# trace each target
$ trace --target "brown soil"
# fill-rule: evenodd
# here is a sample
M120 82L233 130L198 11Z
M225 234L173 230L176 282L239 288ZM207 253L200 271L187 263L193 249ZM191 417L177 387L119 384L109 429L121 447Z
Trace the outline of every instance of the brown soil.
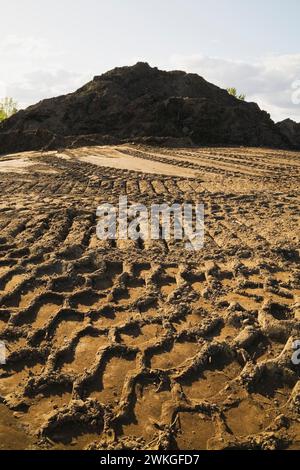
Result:
M57 152L33 152L7 157L0 171L0 340L6 343L8 361L0 370L0 417L1 449L121 449L300 449L299 414L300 393L299 368L291 363L292 341L299 338L300 269L299 264L299 185L300 155L295 152L242 148L181 148L175 149L127 145L107 147L87 147ZM151 242L100 242L95 233L97 204L104 202L117 203L120 195L127 195L130 202L148 204L155 202L200 202L205 204L206 222L204 250L190 254L181 243L155 241Z

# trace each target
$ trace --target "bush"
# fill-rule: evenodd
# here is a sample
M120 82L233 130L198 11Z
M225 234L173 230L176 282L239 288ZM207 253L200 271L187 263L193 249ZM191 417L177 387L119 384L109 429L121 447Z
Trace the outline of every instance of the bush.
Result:
M17 104L12 98L7 97L0 101L0 121L2 121L10 117L18 111L17 108Z
M231 95L238 99L242 101L245 101L246 95L244 94L238 94L237 89L235 88L227 88L227 92Z

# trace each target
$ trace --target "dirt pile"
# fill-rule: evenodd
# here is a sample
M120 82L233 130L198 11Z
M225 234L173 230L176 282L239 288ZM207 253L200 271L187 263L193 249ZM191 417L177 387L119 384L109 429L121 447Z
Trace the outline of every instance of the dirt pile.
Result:
M278 147L293 147L292 142L286 132L282 133L266 112L260 110L257 104L240 101L196 74L189 74L179 71L167 72L152 68L146 63L138 63L134 66L118 68L96 77L74 93L43 101L20 112L0 125L0 153L40 149L45 147L51 149L91 144L106 144L132 140L140 142L165 144L169 145L179 140L181 146L193 144L200 145L240 145Z
M290 119L287 119L283 121L278 123L277 126L280 130L283 135L289 140L294 147L299 149L300 147L300 123L296 123L296 122Z

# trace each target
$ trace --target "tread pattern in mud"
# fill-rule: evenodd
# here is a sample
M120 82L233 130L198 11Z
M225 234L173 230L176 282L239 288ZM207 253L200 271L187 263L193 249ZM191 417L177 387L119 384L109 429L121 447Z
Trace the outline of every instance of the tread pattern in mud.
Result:
M299 448L299 368L291 363L292 342L299 337L299 304L300 282L299 255L299 153L251 149L158 149L124 145L120 150L126 155L158 161L195 170L194 178L145 174L108 168L81 161L80 156L99 151L95 149L80 149L31 156L37 164L24 174L0 173L1 204L0 209L0 338L7 346L7 364L1 367L0 386L1 401L35 448L224 449L266 449ZM101 242L96 236L96 206L102 202L116 203L120 194L127 195L130 202L200 202L205 204L205 247L191 257L182 245L170 241L145 243L118 241ZM39 171L42 165L50 171Z

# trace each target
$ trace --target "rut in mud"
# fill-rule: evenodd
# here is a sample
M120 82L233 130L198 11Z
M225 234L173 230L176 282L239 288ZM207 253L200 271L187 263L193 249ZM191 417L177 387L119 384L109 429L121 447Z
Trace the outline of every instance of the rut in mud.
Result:
M299 405L300 401L299 368L291 363L292 342L300 337L299 200L299 153L246 148L160 149L134 145L92 147L58 152L30 153L4 157L0 163L0 340L6 343L8 364L1 366L0 385L0 429L9 439L9 448L105 449L129 448L140 449L300 449ZM205 248L191 255L180 243L157 241L142 243L130 241L99 241L96 236L96 207L101 202L117 203L120 195L127 195L130 202L153 203L200 202L205 204Z

